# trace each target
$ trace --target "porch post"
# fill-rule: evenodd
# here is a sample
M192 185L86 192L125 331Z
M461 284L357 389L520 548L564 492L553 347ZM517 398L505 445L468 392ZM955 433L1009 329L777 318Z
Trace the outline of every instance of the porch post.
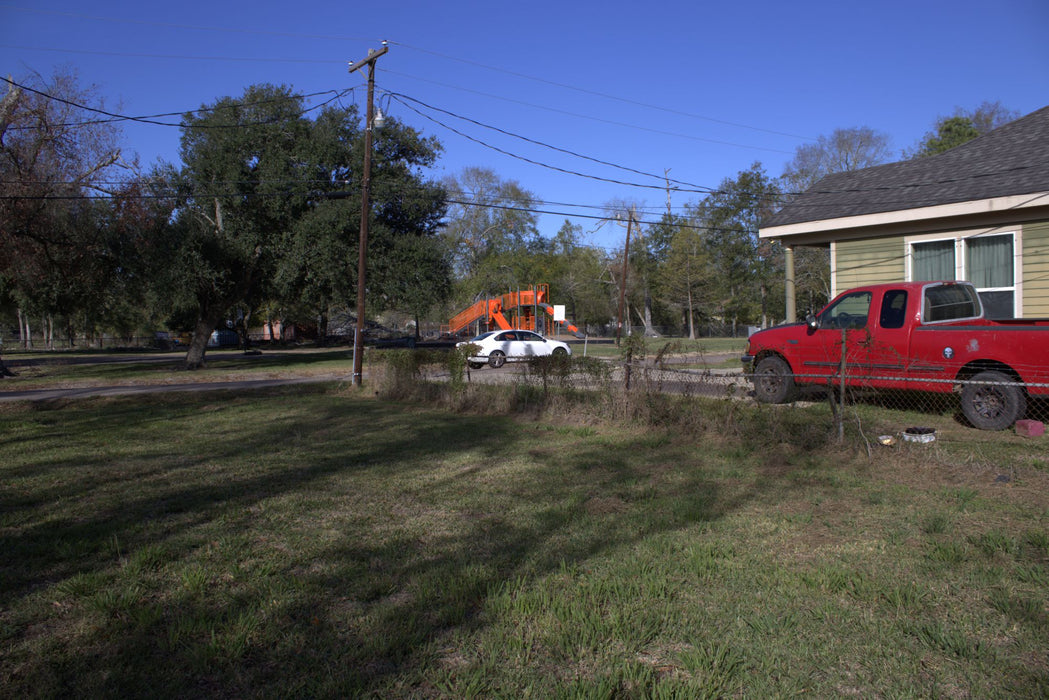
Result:
M794 263L794 251L793 246L789 245L784 247L785 253L785 290L786 322L791 323L796 322L795 270Z

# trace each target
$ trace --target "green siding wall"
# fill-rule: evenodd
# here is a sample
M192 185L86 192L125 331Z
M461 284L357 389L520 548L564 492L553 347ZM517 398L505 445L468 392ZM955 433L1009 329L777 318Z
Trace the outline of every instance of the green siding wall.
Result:
M903 237L895 237L841 242L836 243L836 288L839 293L849 288L863 285L902 281L905 277L905 256L906 247Z
M1049 222L1041 222L1033 224L1024 224L1022 228L1023 249L1022 253L1023 267L1023 317L1028 318L1049 317Z

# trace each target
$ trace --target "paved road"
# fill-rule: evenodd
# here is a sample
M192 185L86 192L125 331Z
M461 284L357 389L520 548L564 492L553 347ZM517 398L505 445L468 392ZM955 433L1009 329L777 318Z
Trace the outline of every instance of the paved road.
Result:
M307 377L276 379L254 379L214 382L193 382L158 384L119 385L19 390L16 378L0 380L0 402L27 401L42 401L106 396L137 395L160 393L235 390L241 391L279 386L336 381L351 382L350 375L321 375ZM647 372L639 368L634 370L634 381L647 380L667 392L709 396L746 395L751 387L739 374L739 370L678 370L649 367ZM167 356L154 353L146 355L128 355L120 354L65 358L58 356L35 358L30 362L8 362L13 369L30 364L45 363L127 363L164 361ZM528 371L525 363L509 363L496 371L488 367L471 371L469 381L480 383L508 383L519 380L519 375ZM618 366L613 369L611 382L623 382L623 368ZM439 381L448 379L447 372L439 371L430 376ZM712 363L724 360L719 356L704 358ZM181 354L172 355L173 360L181 359ZM686 358L680 361L697 362Z
M39 401L61 399L72 399L90 397L181 392L194 392L224 390L246 390L279 386L344 380L348 382L351 378L338 376L316 376L300 378L247 380L219 382L191 382L176 384L150 384L103 386L6 391L0 382L0 402L23 401Z
M288 385L335 381L351 381L349 376L327 374L306 377L251 379L212 382L190 381L188 373L186 382L155 384L127 384L103 386L63 387L40 389L19 389L18 377L0 379L0 402L27 401L41 401L105 396L136 395L156 393L191 392L230 390L246 390ZM162 363L169 360L175 367L184 357L184 352L170 353L155 353L112 353L68 356L59 353L5 360L5 364L15 372L32 366L66 364L86 365L91 364L113 364ZM249 362L264 355L232 355ZM265 354L268 359L296 351L282 351Z

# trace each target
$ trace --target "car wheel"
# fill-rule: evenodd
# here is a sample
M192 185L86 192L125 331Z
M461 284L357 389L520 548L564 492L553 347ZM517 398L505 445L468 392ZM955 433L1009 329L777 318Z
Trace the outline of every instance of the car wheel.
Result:
M484 363L480 362L468 361L468 366L472 369L476 370L481 369L484 365Z
M567 350L564 348L558 347L553 349L552 356L559 358L563 358L567 356Z
M753 377L756 398L759 402L777 404L791 402L797 397L797 389L790 366L781 358L777 356L768 356L758 362Z
M503 366L506 360L503 352L497 350L490 353L488 362L492 368L499 368Z
M994 382L994 384L966 384L961 391L961 405L964 416L974 427L985 430L1001 430L1009 427L1024 415L1026 408L1026 398L1022 389L1009 375L995 371L983 371L972 377L972 382Z

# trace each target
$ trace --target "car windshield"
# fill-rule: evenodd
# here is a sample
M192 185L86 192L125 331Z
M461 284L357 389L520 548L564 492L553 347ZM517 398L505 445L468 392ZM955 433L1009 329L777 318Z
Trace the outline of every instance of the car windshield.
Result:
M489 331L476 336L470 340L471 342L475 341L479 341L485 339L493 335L498 331Z

